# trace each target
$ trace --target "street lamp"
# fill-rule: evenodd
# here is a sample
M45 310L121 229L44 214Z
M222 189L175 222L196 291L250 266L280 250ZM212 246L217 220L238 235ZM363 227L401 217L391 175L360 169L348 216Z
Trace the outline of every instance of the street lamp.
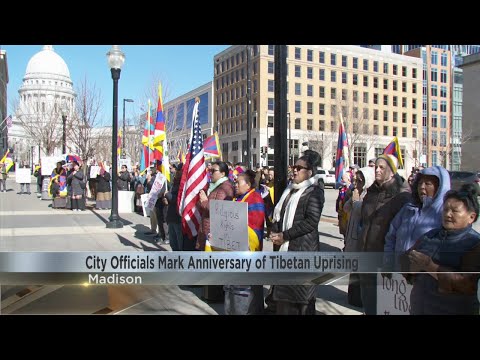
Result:
M292 140L291 133L291 123L290 112L287 112L288 122L289 132L288 149L288 163L291 165L293 165L293 161L292 159L292 163L290 163L290 158L292 155L292 148L291 144ZM291 158L293 159L293 157Z
M125 114L125 102L129 102L133 103L135 101L132 99L125 99L124 97L123 102L123 131L122 148L122 155L125 155L125 135L126 131Z
M67 114L67 110L65 106L62 110L62 123L63 127L62 140L62 154L66 154L66 126Z
M106 225L107 228L122 228L123 224L118 214L118 188L117 181L118 175L117 154L116 147L118 132L118 81L120 77L121 68L125 60L125 56L118 45L113 45L109 52L107 54L108 63L110 68L113 81L113 119L112 142L112 166L111 170L112 180L112 203L111 214L109 218L109 221Z
M246 44L246 57L247 65L246 63L247 81L247 152L246 156L247 158L246 165L248 169L252 169L251 158L250 146L251 142L251 126L252 128L251 121L251 90L250 67L250 46Z

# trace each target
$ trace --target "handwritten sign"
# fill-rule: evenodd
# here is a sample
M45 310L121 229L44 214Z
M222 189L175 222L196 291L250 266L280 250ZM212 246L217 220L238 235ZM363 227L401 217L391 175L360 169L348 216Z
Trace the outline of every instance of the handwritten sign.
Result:
M391 279L381 276L381 274L377 274L377 315L410 315L410 294L413 286L407 283L406 279L404 278L402 274L392 273Z
M16 169L15 173L16 175L16 183L31 183L31 173L29 168L19 168L21 169Z
M248 236L248 203L216 200L211 200L209 204L210 208L210 226L211 238L210 242L213 247L221 250L238 251L249 251Z
M140 196L143 213L144 218L145 217L149 217L150 215L150 211L151 211L147 206L149 194L143 194Z
M166 181L166 180L165 176L161 173L157 173L154 183L149 193L148 194L148 201L146 205L148 209L153 210L158 199L158 197Z
M89 177L94 179L100 174L100 170L101 170L100 166L96 165L92 165L91 167L90 165L90 172Z

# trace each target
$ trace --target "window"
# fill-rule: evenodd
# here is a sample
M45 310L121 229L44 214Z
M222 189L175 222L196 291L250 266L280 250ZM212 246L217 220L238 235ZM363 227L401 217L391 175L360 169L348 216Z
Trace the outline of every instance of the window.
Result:
M319 51L319 63L325 63L325 53L321 51L320 53Z
M308 49L307 52L307 61L308 61L312 62L313 60L313 50Z
M369 93L368 92L364 92L363 95L363 103L368 104Z
M381 148L376 147L375 150L375 158L377 158L381 155L383 154L384 149L383 147Z
M393 90L396 91L398 90L398 82L397 80L393 80Z
M333 66L337 65L336 64L336 54L331 54L331 59L330 64Z
M432 116L432 127L438 127L437 116L438 115L434 114Z
M296 118L295 121L295 129L300 129L301 127L301 120L300 118Z
M238 141L233 141L232 144L232 151L237 151L238 149Z
M355 107L353 109L353 114L352 114L354 119L358 119L358 109L359 108Z
M300 60L301 60L301 48L295 47L295 59Z
M447 90L446 86L441 86L440 91L440 97L446 98L447 96Z
M438 132L436 131L432 131L431 134L431 145L436 146L438 145Z
M336 99L336 88L331 88L331 99Z
M307 78L309 79L313 79L313 68L311 67L307 67Z
M268 80L268 92L274 92L274 80Z
M441 123L441 128L446 128L447 126L447 119L446 115L440 115Z
M402 82L402 92L407 92L407 84L406 82Z
M383 121L388 121L388 112L389 111L385 110L383 112Z
M307 114L313 114L313 102L307 102Z
M313 130L313 119L307 119L307 130Z
M447 57L447 53L442 53L441 56L441 65L443 66L447 66L447 61L448 61Z
M384 79L383 82L383 88L384 90L388 90L388 79Z
M388 68L389 64L388 63L384 63L383 66L383 72L384 74L388 74Z
M342 89L342 100L347 100L347 89Z
M331 82L336 82L336 71L333 71L332 69L331 74Z
M364 108L363 111L363 120L368 120L369 117L369 113L368 108Z
M346 72L342 72L342 82L343 84L347 84L347 74Z
M398 66L394 64L393 67L393 75L397 75Z
M373 131L374 135L379 135L379 129L378 125L374 125L373 127Z
M325 105L323 104L319 104L319 115L325 115Z
M373 98L373 103L378 105L378 94L376 93L374 93Z
M379 118L379 113L378 109L374 109L374 120L378 120Z
M358 85L358 76L357 74L353 74L352 79L353 86L354 85Z
M369 67L368 59L364 59L363 62L363 70L368 71Z
M415 109L417 108L417 100L416 99L412 99L412 108Z
M342 56L342 65L343 67L347 67L347 56L343 55Z
M355 90L351 93L353 93L353 100L354 102L358 102L358 91Z
M378 61L374 61L373 64L373 70L374 72L378 72Z
M312 97L313 95L313 85L308 84L307 87L307 96Z
M397 107L398 105L398 98L397 96L393 96L393 106Z
M295 95L301 95L301 84L299 83L295 83Z
M412 128L412 137L417 138L417 129L416 128Z
M432 65L438 65L438 55L436 51L432 51L431 54L431 61Z
M393 112L393 122L398 122L398 112Z
M337 113L337 109L336 105L331 105L331 112L330 112L332 117L335 117Z
M437 152L438 151L434 150L432 152L432 166L434 166L438 165L437 160L438 162Z
M402 66L402 76L405 77L407 76L407 68L406 66Z
M295 67L295 77L301 77L301 67L297 65Z
M402 123L406 124L407 122L407 113L402 113Z
M364 75L363 78L363 86L368 87L368 76Z
M441 83L447 83L447 71L445 70L441 70Z
M432 100L432 111L438 111L438 104L437 100Z
M388 136L389 135L388 130L389 129L388 126L383 126L383 134L384 136Z
M359 166L360 167L365 167L367 163L366 160L367 150L365 146L354 146L354 157L353 159L355 164Z
M332 132L338 131L337 130L337 125L336 121L331 121L330 124L330 128Z
M301 101L295 101L295 113L301 113Z
M321 98L325 98L325 87L321 86L319 88L319 97Z
M274 54L275 45L268 45L268 55L269 55L273 56ZM237 62L238 64L238 59Z
M319 131L325 131L325 122L324 120L320 120L319 123Z
M383 104L386 106L388 106L388 95L384 95L383 98Z
M407 99L406 97L402 97L402 106L403 108L407 108Z
M353 123L353 125L352 130L354 134L358 134L359 132L359 124L355 123Z
M379 78L375 77L373 79L373 84L374 88L378 88L378 79Z
M358 69L358 58L354 57L353 58L353 67L354 69Z
M431 81L435 81L436 83L437 79L437 69L432 69L431 72Z
M417 78L417 70L416 68L412 68L412 78Z
M274 62L270 61L268 61L268 73L270 74L274 74ZM242 80L244 77L243 68L241 72L242 74Z
M417 84L413 83L415 84L412 84L412 93L417 93Z
M274 98L268 98L268 110L274 111Z
M325 71L324 69L320 69L319 72L319 80L324 81L325 79Z
M440 146L445 147L446 145L446 132L444 131L440 131Z
M445 100L441 100L440 108L440 112L447 112L447 102Z

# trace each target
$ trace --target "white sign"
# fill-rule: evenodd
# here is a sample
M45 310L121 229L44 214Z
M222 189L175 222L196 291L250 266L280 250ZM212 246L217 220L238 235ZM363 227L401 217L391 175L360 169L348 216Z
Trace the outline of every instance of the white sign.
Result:
M147 194L142 194L140 197L142 206L143 214L144 217L149 217L150 215L150 209L147 208L148 198L149 195Z
M15 174L16 172L16 183L31 183L31 173L29 168L19 168L21 169L16 169Z
M212 200L209 202L210 210L210 226L211 238L210 242L213 247L221 250L238 251L249 251L248 234L248 204L244 202L239 202L220 200Z
M56 167L57 162L64 160L64 158L56 156L51 156L53 157L41 157L41 175L45 176L50 176Z
M95 179L100 173L100 166L96 165L92 165L91 167L90 165L90 178L91 178Z
M127 159L119 159L118 162L118 167L120 170L123 165L127 166L127 169L130 173L132 170L131 163L131 159L129 158L125 158Z
M413 286L407 283L407 282L403 275L398 273L392 273L391 279L384 277L380 274L377 274L377 315L410 315L410 295Z
M166 179L164 175L160 173L157 173L154 183L149 193L148 194L148 201L146 205L146 207L150 209L150 210L154 209L156 203L158 199L158 197L166 181Z

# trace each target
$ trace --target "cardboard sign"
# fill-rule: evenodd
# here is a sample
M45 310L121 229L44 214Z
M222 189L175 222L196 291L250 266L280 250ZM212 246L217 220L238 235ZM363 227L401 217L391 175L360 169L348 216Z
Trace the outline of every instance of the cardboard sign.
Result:
M392 273L391 279L381 276L381 274L377 274L377 315L410 315L410 295L413 286L407 283L407 282L403 275L398 273Z
M150 194L142 194L140 197L142 206L143 214L144 217L149 217L150 215L150 209L146 206L148 202L148 195Z
M220 250L239 251L249 251L248 234L248 204L244 202L240 202L216 200L209 201L210 211L210 226L211 238L210 242L213 248Z
M64 160L64 158L58 156L54 156L48 157L44 156L46 157L41 157L41 175L46 176L50 176L56 167L57 162Z
M156 203L158 199L159 194L164 186L166 179L164 175L160 173L157 173L154 183L149 193L148 194L148 201L146 207L150 209L151 210L154 208Z
M29 168L23 168L19 169L16 169L15 173L16 175L16 183L31 183L31 169Z
M96 165L92 165L90 168L90 174L89 178L91 178L95 179L100 173L100 166Z

